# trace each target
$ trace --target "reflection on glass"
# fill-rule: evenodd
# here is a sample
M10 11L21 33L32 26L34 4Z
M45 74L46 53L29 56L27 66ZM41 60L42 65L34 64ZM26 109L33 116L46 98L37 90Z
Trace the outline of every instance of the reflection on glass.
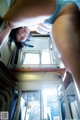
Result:
M59 116L59 108L58 103L57 92L56 88L54 89L47 89L43 90L43 96L44 110L44 119L51 120L59 120L60 119Z
M50 89L44 89L41 91L42 95L41 93L40 95L40 91L23 92L22 94L21 105L21 120L60 120L60 111L58 99L57 94L57 88L52 89L48 88Z
M26 114L26 120L40 120L40 102L38 101L32 101L28 103Z
M22 95L23 96L21 100L21 112L22 110L21 115L21 120L40 120L40 92L38 91L34 91L30 92L23 92Z
M65 99L61 99L60 103L61 105L61 110L62 116L62 120L66 120L66 111L67 113L66 108L66 104L64 100Z
M67 96L70 109L71 117L73 119L77 119L75 120L79 119L79 114L77 101L75 95L69 95Z

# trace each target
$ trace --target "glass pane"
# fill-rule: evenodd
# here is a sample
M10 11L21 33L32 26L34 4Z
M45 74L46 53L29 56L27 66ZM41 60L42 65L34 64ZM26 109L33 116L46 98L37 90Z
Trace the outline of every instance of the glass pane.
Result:
M23 63L24 64L39 64L40 62L39 54L35 53L26 53L25 56Z
M71 118L74 119L78 120L79 118L78 103L77 105L77 103L76 96L74 95L69 95L67 96L68 100L68 103L70 108Z
M43 64L50 64L50 55L49 51L42 51L41 62Z
M28 108L26 112L27 112L26 115L26 120L40 120L40 102L38 101L30 101L28 104Z
M67 112L66 109L66 104L64 99L63 99L60 101L61 107L62 119L62 120L66 120L67 117L66 112Z
M43 97L44 111L44 119L51 120L60 120L59 109L58 103L57 92L56 88L54 89L47 89L43 90Z
M23 107L21 109L22 113L21 111L22 115L21 113L21 120L40 120L40 92L38 91L34 91L30 92L23 92L22 94L22 98L24 98L24 102L26 104L23 104ZM21 106L22 104L23 102L21 102Z

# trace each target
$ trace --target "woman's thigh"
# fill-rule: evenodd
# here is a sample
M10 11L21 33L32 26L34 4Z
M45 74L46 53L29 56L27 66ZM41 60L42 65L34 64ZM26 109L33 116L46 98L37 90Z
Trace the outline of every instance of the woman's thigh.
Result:
M30 18L30 22L32 18L35 18L40 17L41 20L42 18L41 22L46 19L50 16L51 16L54 11L55 11L56 7L56 0L52 1L54 0L17 0L15 3L6 14L3 18L8 20L9 23L13 26L15 26L15 22L17 24L20 22L24 22L26 18L27 20L28 18L28 22ZM32 21L33 23L33 20Z
M79 19L80 21L80 14L79 9L75 3L70 3L70 4L66 6L57 18L54 24L53 25L52 31L53 33L53 37L57 47L60 53L62 58L64 61L66 68L71 71L73 75L76 78L74 79L79 79L80 81L80 71L79 73L80 69L80 24Z

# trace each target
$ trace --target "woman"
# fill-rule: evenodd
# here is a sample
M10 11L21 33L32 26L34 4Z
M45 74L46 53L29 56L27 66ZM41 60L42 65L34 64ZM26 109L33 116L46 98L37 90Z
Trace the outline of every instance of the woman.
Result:
M63 61L65 65L67 70L70 71L74 79L75 84L78 86L79 94L80 92L80 11L77 5L73 2L71 2L63 7L61 5L61 9L59 6L59 11L56 11L54 10L57 9L56 2L56 0L18 0L16 3L4 17L3 19L7 19L8 21L7 27L5 29L2 33L1 36L3 36L3 33L7 33L4 31L9 31L13 28L17 27L18 26L24 22L28 23L27 24L27 26L31 24L34 24L42 22L46 19L53 13L55 14L50 18L56 18L52 21L54 22L52 30L54 40L59 51L61 55ZM2 41L4 40L0 39L0 43L2 43ZM56 16L55 11L57 14ZM13 15L14 13L14 17Z

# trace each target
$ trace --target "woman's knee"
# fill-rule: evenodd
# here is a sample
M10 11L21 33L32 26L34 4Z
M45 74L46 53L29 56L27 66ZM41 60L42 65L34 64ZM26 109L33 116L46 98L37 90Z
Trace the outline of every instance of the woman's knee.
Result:
M57 33L57 30L61 30L59 31L60 33L60 35L62 31L67 30L70 31L71 30L75 32L77 32L77 34L80 34L80 12L78 6L77 7L76 3L72 2L68 4L67 4L60 13L56 19L53 25L52 30L52 31L56 31ZM66 32L65 34L67 34L67 31Z

